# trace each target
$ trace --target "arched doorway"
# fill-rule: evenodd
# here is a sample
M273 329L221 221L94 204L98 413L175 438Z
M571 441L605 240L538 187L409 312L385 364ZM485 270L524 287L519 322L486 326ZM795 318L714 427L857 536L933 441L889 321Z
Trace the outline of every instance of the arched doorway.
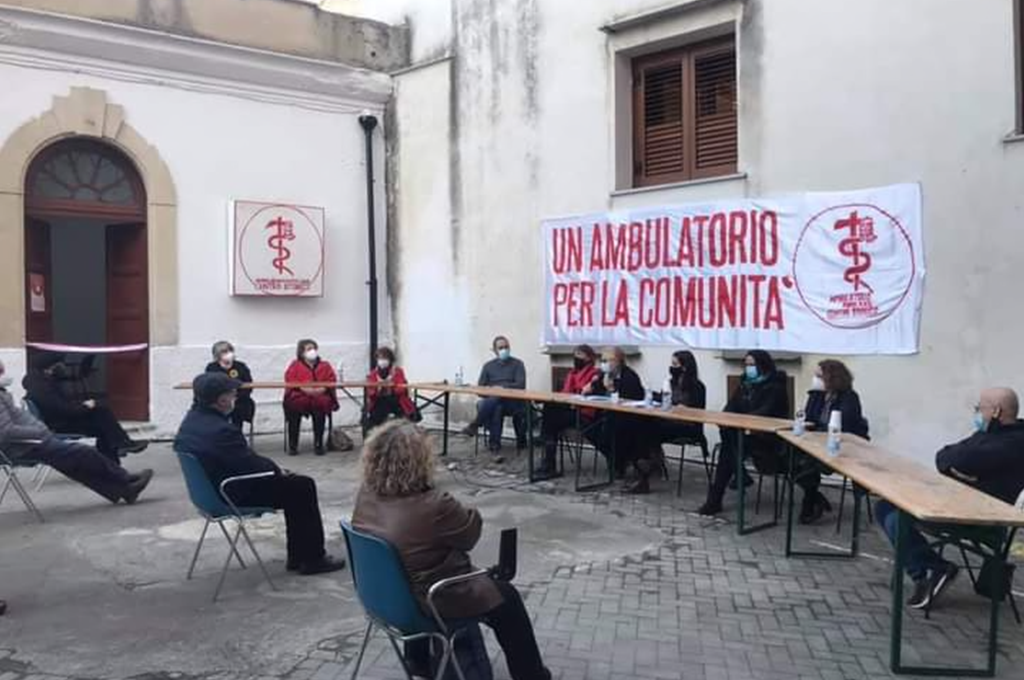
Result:
M69 138L42 149L31 162L25 179L25 325L27 342L79 345L126 345L149 342L148 266L145 187L134 164L116 148L91 138ZM108 395L109 404L121 420L149 420L149 351L120 354L99 355L91 387Z

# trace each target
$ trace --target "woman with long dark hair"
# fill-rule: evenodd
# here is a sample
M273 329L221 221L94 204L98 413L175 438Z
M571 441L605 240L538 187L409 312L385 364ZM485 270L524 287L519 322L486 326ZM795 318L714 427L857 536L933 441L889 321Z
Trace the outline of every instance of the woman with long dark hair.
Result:
M680 406L699 409L706 409L706 387L699 377L698 366L694 354L687 350L680 350L673 353L669 370L669 376L662 394L662 401L668 399L671 406ZM703 435L703 424L666 420L661 420L661 442L667 442L688 439L697 439Z

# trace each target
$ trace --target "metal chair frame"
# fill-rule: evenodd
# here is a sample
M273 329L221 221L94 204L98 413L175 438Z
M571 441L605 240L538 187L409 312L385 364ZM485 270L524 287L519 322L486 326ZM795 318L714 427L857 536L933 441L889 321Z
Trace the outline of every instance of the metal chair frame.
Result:
M25 506L35 517L40 523L44 523L45 519L16 473L18 468L43 467L48 470L49 468L40 463L33 461L26 461L19 464L0 450L0 467L6 475L3 487L0 491L0 503L1 505L9 489L13 488ZM42 440L17 440L9 443L24 445L39 445Z
M242 569L248 568L237 549L240 538L244 538L262 573L272 590L278 590L255 546L246 528L245 519L256 519L266 513L262 510L256 513L237 506L226 492L228 485L244 481L273 477L276 473L270 471L229 477L223 480L218 489L221 498L232 512L227 515L212 515L194 504L196 508L205 519L205 523L191 560L186 579L191 579L209 527L212 522L217 524L228 543L229 551L221 570L217 585L212 598L214 602L218 599L227 575L232 559L235 558ZM225 524L229 521L235 521L236 529L233 537ZM179 452L179 456L193 456L189 453Z

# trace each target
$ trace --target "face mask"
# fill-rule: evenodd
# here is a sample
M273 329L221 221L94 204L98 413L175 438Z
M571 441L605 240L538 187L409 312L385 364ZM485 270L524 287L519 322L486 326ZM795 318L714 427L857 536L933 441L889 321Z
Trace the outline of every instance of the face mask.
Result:
M575 369L579 370L583 368L589 364L588 360L584 358L578 357L574 357L573 364Z
M503 348L499 349L497 355L500 360L508 360L511 356L509 348Z
M677 379L683 375L683 368L680 366L671 366L669 370L670 374L672 378Z
M756 380L759 376L759 372L757 366L745 366L744 372L746 379L751 380Z
M824 391L825 389L824 383L821 377L815 375L812 380L811 389L813 391Z
M13 380L11 376L4 374L0 376L0 387L5 389L11 386L13 382Z
M607 361L602 361L600 364L600 368L601 372L606 373L610 373L612 369L611 363Z
M229 364L233 363L235 355L232 351L228 351L221 354L221 362Z
M378 369L383 370L387 370L390 366L390 360L385 358L381 358L377 360L377 365Z
M979 412L975 412L973 418L973 424L976 432L985 432L987 428L983 415Z
M304 352L304 356L305 360L310 362L315 361L318 357L318 353L316 349L309 349Z

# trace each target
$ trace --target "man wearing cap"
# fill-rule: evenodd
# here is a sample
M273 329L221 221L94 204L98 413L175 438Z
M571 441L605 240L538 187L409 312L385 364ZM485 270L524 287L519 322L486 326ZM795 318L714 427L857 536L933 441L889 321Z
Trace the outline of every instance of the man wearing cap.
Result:
M222 373L203 373L193 380L194 404L181 424L174 443L175 450L195 455L216 488L227 477L272 471L275 476L241 482L232 487L230 500L239 506L273 507L284 511L287 531L287 569L306 575L328 573L344 568L345 562L327 555L324 548L324 535L315 482L311 478L283 471L271 459L260 456L250 449L243 434L229 419L234 407L240 382Z
M81 443L63 440L56 436L41 422L24 409L18 407L7 389L13 381L6 373L4 364L0 361L0 448L11 460L44 464L49 466L114 503L124 500L128 504L133 504L152 478L153 470L146 469L136 475L127 472L93 447Z

